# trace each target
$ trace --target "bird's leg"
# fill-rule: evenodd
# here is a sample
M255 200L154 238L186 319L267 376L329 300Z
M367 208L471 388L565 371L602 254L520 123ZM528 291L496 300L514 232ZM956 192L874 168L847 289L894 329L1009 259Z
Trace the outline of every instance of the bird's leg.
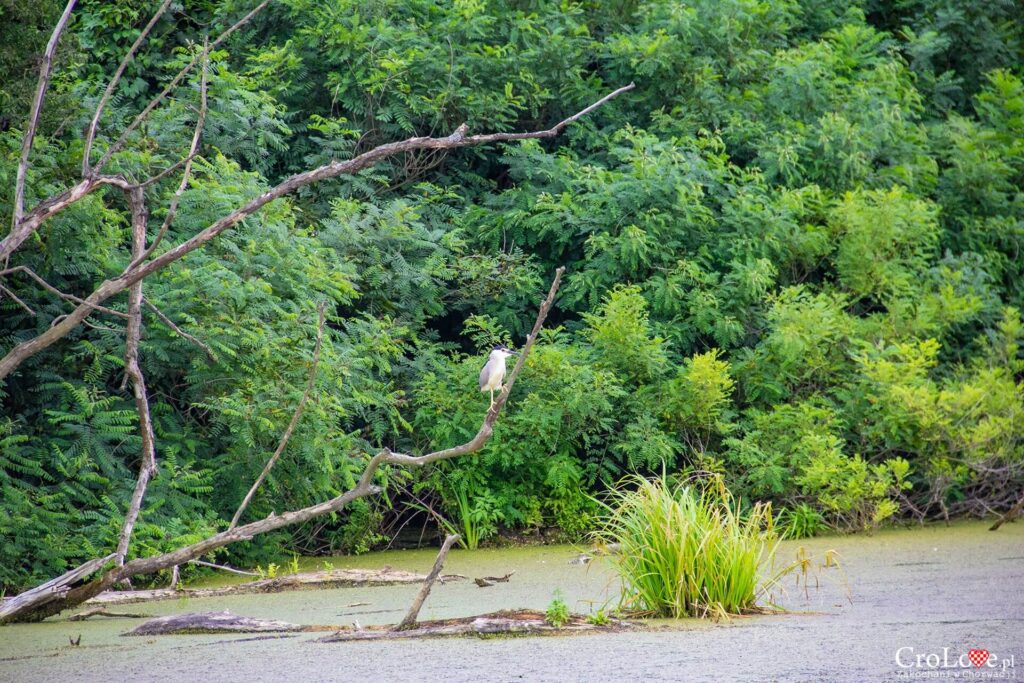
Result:
M493 408L494 404L494 390L492 387L490 390L490 408Z

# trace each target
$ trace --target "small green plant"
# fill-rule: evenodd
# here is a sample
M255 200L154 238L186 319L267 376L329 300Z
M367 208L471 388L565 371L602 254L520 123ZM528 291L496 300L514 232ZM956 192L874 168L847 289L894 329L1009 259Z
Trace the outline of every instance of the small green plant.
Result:
M299 574L299 563L297 554L293 553L292 559L289 563L288 568L290 574Z
M827 525L822 514L806 503L801 503L793 507L782 510L777 517L783 538L792 539L801 539L815 536L827 529Z
M321 566L324 571L332 571L336 568L333 563L326 560L322 562Z
M610 624L610 618L603 608L587 616L587 623L599 626L604 626Z
M266 570L260 565L256 566L255 570L262 580L268 578L272 579L277 577L279 572L280 567L275 563L268 563Z
M470 499L466 486L462 485L453 487L453 498L458 514L458 526L442 518L441 523L449 534L459 534L461 538L460 542L466 549L473 550L477 549L481 541L491 536L497 532L497 522L502 518L494 500L487 496L479 496L474 499Z
M571 616L567 605L562 598L560 593L556 593L554 597L548 606L545 615L545 621L552 626L556 628L560 628L569 622Z
M620 552L611 558L622 582L621 608L634 612L673 618L746 613L756 608L757 600L781 578L782 571L763 579L760 575L761 566L771 566L779 541L774 529L770 506L755 505L748 514L742 515L721 482L717 479L702 492L689 485L671 487L664 477L648 481L638 476L625 481L627 486L613 492L599 537L599 541L620 543Z

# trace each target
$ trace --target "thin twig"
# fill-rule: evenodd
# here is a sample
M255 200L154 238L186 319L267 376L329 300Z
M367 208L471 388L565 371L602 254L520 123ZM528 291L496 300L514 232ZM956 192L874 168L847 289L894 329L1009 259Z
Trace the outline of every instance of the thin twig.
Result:
M175 216L179 202L188 185L191 174L192 160L197 154L207 112L207 90L208 58L204 58L201 76L200 93L200 107L181 181L169 205L167 213L156 238L143 254L131 262L126 270L130 270L153 253L166 234ZM204 52L208 52L208 43L204 47Z
M16 295L9 289L1 284L0 285L0 292L6 293L10 298L24 309L28 313L33 316L36 315L35 311L26 304Z
M241 575L252 576L260 576L256 573L237 569L230 567L196 559L191 559L189 563L225 571Z
M69 0L62 15L52 33L43 55L38 82L23 140L22 148L16 173L12 219L12 232L16 229L24 214L24 195L29 157L39 122L52 71L54 54L60 38L71 16L76 0Z
M90 173L89 160L92 146L103 110L114 91L128 65L157 22L169 7L171 0L164 0L161 5L132 45L120 63L98 104L93 117L87 130L84 146L82 165L82 176L86 178Z
M198 156L198 152L187 155L162 171L139 184L144 188L152 185L156 183L175 172L183 166Z
M306 386L302 396L284 433L281 438L275 451L246 495L233 517L228 528L230 530L236 527L241 516L259 487L278 460L298 423L315 382L317 367L319 362L325 318L325 312L326 302L321 302L318 307L318 327L312 362Z
M125 319L129 317L127 313L125 313L94 304L90 304L84 300L76 296L62 292L48 283L31 269L26 266L16 266L0 271L0 277L20 272L25 274L35 281L46 290L61 298L79 305L86 305L90 306L95 310L106 314Z
M188 340L203 350L212 362L217 362L218 358L209 346L194 336L184 331L168 317L154 304L147 298L142 299L146 306L150 308L160 320L179 336Z
M1003 524L1016 518L1024 508L1024 496L1023 494L1019 501L993 524L989 529L991 531L997 531Z

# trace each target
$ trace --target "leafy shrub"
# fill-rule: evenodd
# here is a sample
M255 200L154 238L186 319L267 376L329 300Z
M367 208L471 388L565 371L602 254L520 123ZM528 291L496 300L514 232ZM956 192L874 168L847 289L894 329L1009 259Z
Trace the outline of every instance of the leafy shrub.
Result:
M567 605L558 593L548 605L545 614L545 621L555 628L560 628L570 621L571 615Z
M827 528L822 514L806 503L800 503L794 507L782 509L777 518L777 522L781 530L782 537L788 539L801 539L816 536Z

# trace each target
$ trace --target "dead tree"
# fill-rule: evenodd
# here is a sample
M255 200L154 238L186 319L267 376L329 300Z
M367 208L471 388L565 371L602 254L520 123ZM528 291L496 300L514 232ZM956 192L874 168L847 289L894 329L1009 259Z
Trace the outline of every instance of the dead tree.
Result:
M521 133L469 134L465 123L446 137L417 137L381 145L345 160L340 160L291 176L238 207L187 239L157 254L155 250L165 237L190 176L192 161L199 155L206 110L206 66L209 54L269 3L264 0L213 40L207 39L193 57L117 136L94 164L92 154L105 105L115 91L123 73L171 2L164 0L125 55L102 96L86 130L81 180L25 210L25 191L32 149L50 80L56 48L77 2L69 0L50 38L41 63L39 80L26 127L16 175L10 233L0 241L0 292L34 314L15 291L11 278L20 274L51 293L75 305L71 312L55 319L47 330L8 349L0 359L0 382L27 359L55 344L97 313L127 319L125 351L126 379L132 384L142 439L141 465L135 489L114 553L88 562L36 588L9 599L0 606L0 622L37 620L81 603L119 582L186 563L220 547L341 509L354 500L379 492L372 479L381 464L416 467L480 450L486 442L553 303L563 271L558 270L517 363L494 405L489 409L476 436L465 444L420 456L392 452L385 448L369 459L357 486L339 496L312 506L237 526L247 501L243 501L229 529L196 543L159 556L125 561L148 483L155 473L157 451L151 423L145 378L137 358L144 304L154 309L160 319L213 356L209 348L177 327L144 298L143 280L200 248L274 200L322 180L359 172L391 157L413 153L443 154L462 147L527 139L555 137L568 125L632 88L633 84L618 89L548 129ZM23 265L9 265L21 245L48 220L90 194L112 187L123 193L130 208L132 233L131 258L119 275L105 281L85 297L59 291ZM179 161L141 181L103 170L155 108L161 105L199 64L204 71L200 83L200 105L190 146ZM148 224L151 197L146 191L180 171L181 178L158 233L150 240ZM127 291L127 314L102 305ZM272 466L287 440L287 433L264 473ZM98 571L100 575L85 584L80 582ZM300 403L293 424L302 412Z

